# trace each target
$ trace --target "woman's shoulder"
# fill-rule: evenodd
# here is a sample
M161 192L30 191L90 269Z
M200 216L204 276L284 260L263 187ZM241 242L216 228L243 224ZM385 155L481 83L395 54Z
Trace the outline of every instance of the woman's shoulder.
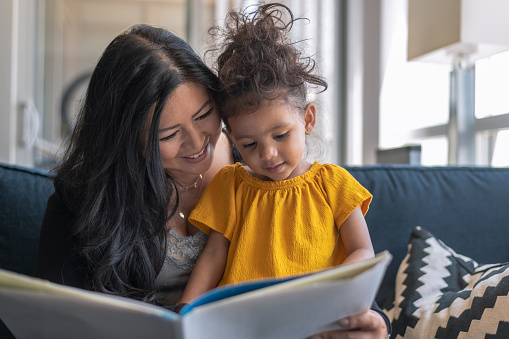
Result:
M35 271L34 275L40 278L67 285L84 288L85 275L84 264L79 257L74 255L73 249L76 245L72 235L72 225L74 224L76 216L67 206L61 195L56 192L49 197L41 226L37 254Z
M51 214L55 213L59 215L59 216L64 215L68 217L74 217L74 214L69 206L69 205L58 191L54 191L49 197L47 201L46 210L46 214L50 213Z

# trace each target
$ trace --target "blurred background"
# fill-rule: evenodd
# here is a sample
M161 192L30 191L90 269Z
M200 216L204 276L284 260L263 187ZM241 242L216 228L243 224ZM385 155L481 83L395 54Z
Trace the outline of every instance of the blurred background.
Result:
M310 19L298 21L293 33L295 40L303 41L302 48L316 59L321 74L328 80L330 87L326 92L309 97L318 104L321 118L317 133L326 141L326 152L319 160L340 164L363 165L382 163L405 163L428 166L460 165L509 166L509 29L508 24L509 0L282 0L297 16ZM0 5L0 142L0 162L50 169L58 162L62 144L71 131L79 102L95 64L108 43L119 33L134 24L145 23L166 27L186 40L201 56L212 43L206 30L213 25L221 25L227 11L257 5L257 0L1 0Z

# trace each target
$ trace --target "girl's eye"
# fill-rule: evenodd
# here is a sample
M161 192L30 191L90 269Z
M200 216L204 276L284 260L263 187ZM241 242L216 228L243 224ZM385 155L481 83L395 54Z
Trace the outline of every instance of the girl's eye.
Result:
M167 136L160 139L160 141L165 141L169 140L173 138L177 135L178 131L175 131L175 132Z
M202 120L206 118L212 114L213 108L212 108L207 111L207 112L200 116L195 119L197 120Z
M286 138L289 134L289 132L285 132L285 133L275 136L274 139L276 139L281 140Z
M251 143L243 145L243 147L244 149L249 148L255 147L256 143L257 142L251 142Z

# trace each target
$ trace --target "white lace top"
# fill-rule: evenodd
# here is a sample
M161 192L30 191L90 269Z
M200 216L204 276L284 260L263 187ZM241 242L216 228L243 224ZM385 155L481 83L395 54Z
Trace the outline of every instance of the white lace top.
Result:
M168 244L168 250L165 261L161 270L155 281L155 287L157 291L157 299L160 304L167 306L176 304L180 298L189 279L192 270L200 254L204 247L207 240L207 235L203 232L199 230L192 236L182 236L175 229L170 229L167 236Z

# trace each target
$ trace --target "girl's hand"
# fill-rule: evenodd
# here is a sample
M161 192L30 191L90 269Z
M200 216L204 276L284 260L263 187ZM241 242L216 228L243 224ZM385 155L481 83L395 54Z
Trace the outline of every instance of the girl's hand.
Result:
M313 336L309 339L340 339L344 338L353 339L386 339L387 335L387 327L384 320L380 314L372 310L370 310L365 312L342 319L338 321L338 324L347 330L339 331L333 331L321 333Z

